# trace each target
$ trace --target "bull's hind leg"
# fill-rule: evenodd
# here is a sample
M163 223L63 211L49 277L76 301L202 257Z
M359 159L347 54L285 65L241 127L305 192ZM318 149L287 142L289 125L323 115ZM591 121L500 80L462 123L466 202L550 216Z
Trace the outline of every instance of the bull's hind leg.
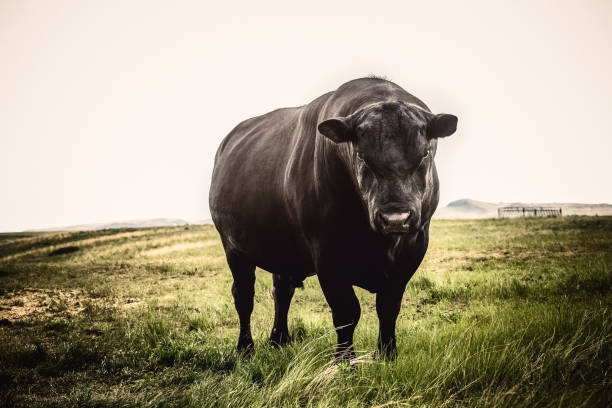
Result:
M288 313L291 300L294 294L295 288L292 282L285 276L277 274L273 274L273 281L274 289L273 293L274 297L275 311L274 323L270 337L272 344L276 346L280 346L288 343L290 340L288 328Z
M226 255L229 267L233 276L232 294L234 299L235 307L239 316L240 330L237 347L239 351L253 352L254 346L250 326L250 318L253 310L254 300L255 265L242 256L227 251Z

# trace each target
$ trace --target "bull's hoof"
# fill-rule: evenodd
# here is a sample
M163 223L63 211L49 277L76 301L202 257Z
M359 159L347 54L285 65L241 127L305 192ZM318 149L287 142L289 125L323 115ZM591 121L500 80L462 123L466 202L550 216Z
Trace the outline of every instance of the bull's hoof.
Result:
M239 339L239 341L237 347L237 351L247 356L253 355L254 351L254 344L252 339Z
M352 347L348 348L343 347L337 349L335 354L335 358L334 361L336 364L344 362L349 362L354 359L355 359L356 356L353 348Z
M376 355L379 359L387 361L392 361L396 360L398 354L397 352L397 348L394 346L380 347L379 345L378 350L378 351Z
M273 331L271 335L270 336L270 341L273 346L277 348L284 346L290 343L291 339L288 333L289 332L279 332Z

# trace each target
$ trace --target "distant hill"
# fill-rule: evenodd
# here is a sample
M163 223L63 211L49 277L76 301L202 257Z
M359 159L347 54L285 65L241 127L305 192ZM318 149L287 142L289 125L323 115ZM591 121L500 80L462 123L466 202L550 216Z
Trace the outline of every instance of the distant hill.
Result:
M539 207L552 207L561 208L563 215L612 215L612 204L553 203L521 203L517 202L509 203L492 203L468 199L462 199L451 202L446 206L437 209L433 218L444 219L469 218L493 218L497 217L497 209L501 207L510 206Z
M437 219L493 218L497 217L497 208L507 206L537 206L562 208L563 215L612 215L612 204L553 203L492 203L468 199L461 199L451 202L446 206L437 208L433 218ZM191 225L203 225L212 224L212 219L205 219L189 222L182 219L164 218L155 218L153 219L133 220L127 221L78 225L54 228L32 229L23 232L77 231L86 231L107 229L136 228Z
M186 221L181 219L159 218L155 218L153 219L135 220L118 222L87 224L78 225L63 227L41 229L29 230L30 231L84 231L108 229L133 228L161 227L164 226L180 226L190 224Z
M199 225L211 225L213 224L213 220L210 218L206 219L204 219L191 222L190 223L190 224Z

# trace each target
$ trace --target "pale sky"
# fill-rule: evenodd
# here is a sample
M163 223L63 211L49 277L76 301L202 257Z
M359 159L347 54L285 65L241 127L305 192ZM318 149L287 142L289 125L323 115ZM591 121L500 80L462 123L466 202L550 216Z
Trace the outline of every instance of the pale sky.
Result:
M465 197L487 201L572 202L611 202L612 146L612 2L607 0L573 1L330 1L274 2L256 1L234 2L176 1L0 0L0 231L6 231L169 216L189 220L209 218L207 197L215 151L222 138L240 121L281 107L302 105L352 79L373 74L383 75L423 100L435 113L452 113L459 117L458 132L440 142L436 159L441 185L441 205Z

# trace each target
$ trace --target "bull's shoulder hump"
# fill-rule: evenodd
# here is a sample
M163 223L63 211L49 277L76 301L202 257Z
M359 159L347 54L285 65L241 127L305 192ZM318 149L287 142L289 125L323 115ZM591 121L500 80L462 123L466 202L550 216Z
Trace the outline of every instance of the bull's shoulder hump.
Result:
M332 100L332 106L335 106L337 110L343 114L349 114L369 104L374 103L400 101L415 105L422 109L428 110L427 106L419 99L405 90L400 86L386 79L375 77L366 77L352 80L341 85L334 93Z

